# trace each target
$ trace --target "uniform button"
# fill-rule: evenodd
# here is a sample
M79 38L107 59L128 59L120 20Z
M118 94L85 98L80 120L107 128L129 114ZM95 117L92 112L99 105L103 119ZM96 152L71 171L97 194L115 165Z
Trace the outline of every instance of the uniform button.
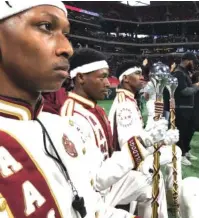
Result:
M99 216L99 212L97 210L95 213L95 218L98 218Z
M92 178L90 182L91 186L95 185L94 184L94 180Z
M69 125L74 126L74 122L71 120L69 120Z
M7 202L5 198L1 197L0 200L0 212L2 212L6 210Z
M82 152L85 156L86 152L86 148L83 148L82 151Z

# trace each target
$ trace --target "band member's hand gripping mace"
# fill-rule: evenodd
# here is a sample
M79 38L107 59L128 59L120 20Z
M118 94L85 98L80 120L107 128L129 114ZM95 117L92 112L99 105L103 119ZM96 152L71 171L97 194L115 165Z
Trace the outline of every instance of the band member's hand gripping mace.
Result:
M163 105L164 107L163 98L163 91L167 83L167 81L170 75L170 71L168 66L160 62L153 64L150 74L150 77L153 84L155 88L156 92L155 113L154 121L155 120L156 121L160 119L162 117L163 113ZM152 205L152 218L158 218L158 209L159 205L158 201L159 191L159 186L160 176L159 172L160 168L160 153L159 148L160 150L160 146L157 142L154 145L154 151L153 155L154 159L153 166L153 181L152 198L153 196Z

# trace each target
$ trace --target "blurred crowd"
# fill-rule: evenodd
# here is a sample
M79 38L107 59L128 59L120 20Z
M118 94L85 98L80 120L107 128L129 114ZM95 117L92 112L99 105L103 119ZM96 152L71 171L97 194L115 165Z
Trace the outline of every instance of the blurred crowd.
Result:
M171 35L157 36L153 36L147 35L140 38L137 37L127 33L117 33L119 34L113 33L105 33L104 31L100 30L94 30L93 28L86 26L88 27L81 27L77 28L72 26L71 33L71 34L80 36L89 37L95 38L101 40L105 40L132 43L175 43L198 42L199 40L199 36L195 34L196 35Z

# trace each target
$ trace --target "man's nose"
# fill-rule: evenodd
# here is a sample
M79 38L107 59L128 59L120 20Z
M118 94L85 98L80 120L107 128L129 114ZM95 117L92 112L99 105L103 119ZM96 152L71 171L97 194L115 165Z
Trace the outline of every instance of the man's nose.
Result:
M56 49L56 55L59 56L63 56L67 58L70 58L73 54L73 48L71 44L67 38L63 35L60 39L59 37L59 42L56 44L58 45Z

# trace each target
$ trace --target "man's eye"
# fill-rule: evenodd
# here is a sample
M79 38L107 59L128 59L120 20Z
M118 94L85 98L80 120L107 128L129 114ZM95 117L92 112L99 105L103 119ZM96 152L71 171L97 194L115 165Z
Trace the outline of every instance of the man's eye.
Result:
M50 23L43 23L38 26L43 30L48 31L52 31L52 24Z

